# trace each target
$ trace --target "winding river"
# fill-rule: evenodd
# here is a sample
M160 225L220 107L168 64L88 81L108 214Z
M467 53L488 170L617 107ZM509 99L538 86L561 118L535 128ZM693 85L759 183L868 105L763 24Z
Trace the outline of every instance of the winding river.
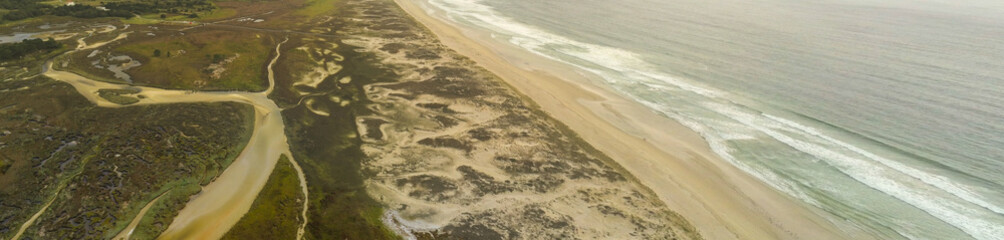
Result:
M186 91L124 85L92 80L71 72L57 70L52 68L52 61L47 62L43 70L44 76L70 84L82 95L97 106L110 108L127 107L109 101L98 96L98 89L136 89L145 97L133 105L218 102L238 102L252 105L255 110L255 125L251 138L244 149L228 168L217 178L189 201L158 239L219 239L247 213L255 199L266 183L281 155L285 154L294 165L300 180L304 198L308 194L302 171L290 153L280 109L274 102L267 97L274 87L274 73L272 67L280 56L280 47L287 41L283 41L275 47L276 54L268 66L269 87L266 91L258 92ZM123 33L115 39L105 42L88 45L81 40L79 46L66 54L98 47L113 41L124 39L128 33ZM305 216L298 232L298 239L302 237L306 221ZM126 239L136 226L131 226L122 231ZM304 201L304 216L308 201Z

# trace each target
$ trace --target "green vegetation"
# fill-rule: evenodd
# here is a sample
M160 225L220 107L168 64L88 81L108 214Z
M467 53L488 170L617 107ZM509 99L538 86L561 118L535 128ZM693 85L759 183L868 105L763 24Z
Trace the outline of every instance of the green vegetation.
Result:
M130 9L107 7L108 10L99 9L93 6L83 5L61 6L54 6L41 3L41 0L0 0L0 8L12 11L5 13L0 21L16 21L45 15L68 16L83 18L116 17L128 18L134 16Z
M0 200L17 204L17 209L0 206L0 238L7 238L16 225L37 209L38 203L55 196L53 185L64 182L67 189L25 235L32 238L83 239L108 239L126 226L144 204L165 193L146 215L133 235L133 239L153 239L165 228L189 199L227 167L247 140L253 115L248 107L231 103L137 106L111 109L94 107L65 84L43 80L22 83L32 89L4 95L0 102L0 129L20 129L16 136L0 139L11 146L0 149L0 168L9 168L0 177ZM289 239L300 225L301 201L310 201L306 239L398 239L379 221L384 208L366 193L364 181L368 176L361 163L366 159L356 127L356 116L371 114L363 87L371 83L392 81L395 75L372 56L359 52L335 38L306 42L301 34L291 34L291 44L285 45L276 75L281 79L272 98L288 110L282 111L293 155L304 168L311 193L310 199L303 199L296 174L285 158L281 160L251 209L227 235L228 239ZM178 89L220 90L227 89L259 91L266 87L266 67L276 43L276 37L264 31L238 29L224 30L210 25L186 30L183 36L172 30L153 30L155 37L138 34L100 48L101 54L86 58L93 51L82 51L66 58L70 69L85 76L109 76L84 68L105 55L128 55L143 65L126 71L137 84ZM103 2L104 7L140 14L145 17L128 19L127 23L153 23L176 20L184 21L193 13L203 20L229 17L256 7L221 9L201 1L142 1ZM293 91L293 76L313 67L317 60L295 49L302 46L335 51L340 56L328 58L345 68L313 91L319 103L331 112L332 117L318 116L299 103L302 97ZM323 17L348 18L350 13L341 0L312 0L300 9L282 8L263 24L290 24L287 29L298 30L311 27ZM136 91L106 89L98 91L101 97L120 104L131 104L137 101ZM55 152L60 144L77 141L71 152ZM0 83L4 90L20 87L12 81ZM325 102L332 97L346 100L347 105ZM352 82L340 83L331 80L351 76ZM346 20L330 21L336 28ZM29 196L27 188L41 188ZM41 128L37 134L22 129ZM104 37L115 37L120 32L113 32ZM101 37L95 34L88 42ZM16 143L7 139L24 139Z
M295 170L287 157L283 155L277 164L267 183L260 193L249 211L222 239L228 240L253 239L295 239L299 227L302 222L301 215L303 198L299 181Z
M209 11L216 8L208 0L183 0L163 1L157 0L151 1L147 0L145 1L129 1L104 3L104 6L109 9L114 9L125 10L137 14L160 13L165 13L180 14L204 11Z
M336 8L338 0L308 0L307 6L300 9L295 14L305 17L309 18L313 18L318 16L322 14L329 13Z
M313 41L292 38L284 49L303 47L329 49L344 57L344 61L338 61L341 57L312 58L302 51L285 51L276 67L277 75L277 89L271 97L282 107L289 107L282 112L286 123L286 130L294 157L303 167L307 180L310 193L310 204L309 219L305 239L398 239L396 235L387 229L380 220L384 208L366 193L362 163L366 158L360 147L362 143L356 128L356 116L370 114L363 86L377 82L392 81L393 72L377 67L381 65L371 56L358 53L354 47L342 46L331 50L329 42L338 42L338 38ZM314 97L325 99L335 96L353 102L346 106L320 99L317 106L323 105L334 117L316 115L299 102L302 96L293 91L296 76L318 64L320 60L335 61L344 68L337 74L328 77L329 82L349 76L354 81L329 85L323 84L311 92L327 93Z
M98 92L100 97L117 104L123 105L127 105L132 104L139 102L139 99L129 96L122 96L124 95L135 94L139 92L138 90L126 89L100 89Z
M0 90L5 91L0 101L0 157L9 167L0 177L0 220L0 238L9 238L25 219L39 210L42 204L55 196L55 201L26 233L24 238L39 239L108 239L126 225L146 203L167 190L172 190L154 206L144 220L151 222L136 230L135 238L150 239L164 229L188 199L223 171L241 151L250 134L254 119L252 107L235 103L177 104L112 108L97 108L77 93L72 86L40 77L0 82ZM19 70L3 69L0 76L7 77L21 74Z
M170 15L186 16L192 18L196 18L201 14L211 14L218 8L207 0L136 0L99 2L101 6L82 4L55 6L42 0L0 0L0 23L7 21L15 21L48 15L61 16L67 16L83 18L115 17L129 19L136 15L152 14Z
M6 159L0 159L0 175L5 174L7 171L12 165L13 164Z
M134 14L127 10L109 8L109 10L102 10L92 6L84 5L74 5L72 6L61 6L53 8L48 14L59 16L70 16L80 18L89 18L110 17L131 18Z
M145 216L133 235L133 239L154 239L168 224L189 199L227 167L243 145L253 117L247 107L233 103L138 106L111 109L95 107L77 94L69 85L42 79L31 82L5 81L2 89L15 89L23 84L31 89L5 95L0 104L0 129L22 129L15 136L0 139L10 146L0 149L0 167L9 169L0 178L0 200L15 202L16 208L0 206L0 228L0 238L7 238L26 217L38 210L38 203L55 197L55 202L27 232L26 238L87 239L106 239L118 233L146 203L164 193ZM366 113L363 85L388 80L389 72L375 67L378 63L350 48L333 49L349 59L344 72L333 78L350 76L359 80L337 86L323 86L328 94L352 101L350 106L330 105L337 117L322 118L312 114L302 106L283 112L288 121L293 154L309 168L309 189L318 193L305 200L300 192L299 180L288 162L280 161L252 209L226 236L234 239L263 238L288 239L299 228L302 201L311 201L307 239L397 239L380 221L382 207L365 193L361 163L364 159L353 116ZM70 69L85 76L108 76L84 68L102 57L126 54L143 64L127 71L138 84L181 89L222 89L261 90L266 87L265 68L276 44L275 37L260 31L224 30L211 27L192 28L182 36L161 30L149 37L138 34L100 48L101 54L85 57L94 51L81 51L65 58ZM135 104L136 91L105 89L98 92L101 97L120 104ZM304 15L320 17L339 10L338 0L315 0ZM158 21L184 18L194 12L146 12L149 18L135 18L127 21ZM237 10L216 9L198 13L200 19L235 15ZM57 152L61 143L76 141L70 152ZM332 49L328 42L317 42L313 47ZM55 194L55 185L66 186L61 194ZM104 36L99 34L86 39L90 42ZM42 124L38 133L27 131Z
M214 21L234 17L237 13L236 9L214 7L214 8L186 14L182 13L158 13L144 14L137 18L132 18L123 20L123 23L132 24L153 24L162 23L166 21L177 21L181 22L198 21Z
M218 20L227 18L235 16L238 12L236 10L228 8L217 8L211 11L202 12L198 19L203 21Z
M253 33L221 30L194 31L181 37L161 37L135 42L126 43L118 47L113 51L126 53L144 64L128 71L138 84L177 89L237 90L260 91L266 89L267 81L265 67L270 59L275 42L271 37Z
M61 48L64 45L51 38L46 40L36 39L26 39L19 43L0 44L0 62L2 62L19 59L30 54L40 52L49 52L53 50Z
M0 18L0 22L5 21L10 21L19 20L31 17L44 15L46 10L50 9L51 5L39 4L40 0L0 0L0 9L5 9L10 12L5 12L2 18Z
M368 158L361 149L362 142L356 127L356 116L370 115L372 110L366 107L369 102L362 87L373 83L394 81L394 73L371 55L360 53L357 48L340 44L334 49L330 43L341 43L339 38L305 39L297 35L284 45L282 55L276 65L276 89L270 97L282 108L286 126L285 130L289 139L292 153L304 170L310 193L310 208L305 239L399 239L379 220L384 211L383 206L367 194L364 181L368 176L361 164ZM345 5L346 1L328 0L312 0L308 5L297 10L286 19L270 19L271 24L283 24L288 21L301 24L282 28L310 28L311 24L327 17L342 19L353 17L354 11ZM316 88L304 89L294 85L303 75L316 67L325 65L323 61L332 62L343 67L340 72L326 78L325 82ZM307 98L315 98L314 106L330 112L331 117L314 114L301 101ZM295 50L302 47L330 50L338 55L327 56ZM333 96L352 103L344 106L339 103L330 101ZM303 96L297 92L304 90L320 95ZM334 80L349 77L353 80L345 84Z
M211 59L211 61L213 64L217 64L222 62L226 60L226 55L222 54L212 54L210 58L207 54L207 57Z
M156 24L162 22L162 20L143 17L133 17L135 18L131 18L122 20L122 23L129 24L145 25L152 24Z

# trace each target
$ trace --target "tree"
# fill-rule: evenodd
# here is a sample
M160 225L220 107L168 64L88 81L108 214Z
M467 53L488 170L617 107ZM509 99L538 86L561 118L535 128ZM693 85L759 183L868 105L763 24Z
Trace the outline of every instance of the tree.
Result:
M218 63L222 62L226 59L226 55L222 54L213 54L211 57L211 61L214 63Z
M41 51L46 52L63 47L60 43L49 37L47 40L37 39L27 39L17 43L0 44L0 62L11 60L20 59L25 56Z
M153 53L154 58L155 57L159 57L161 54L161 50L157 49L155 49Z

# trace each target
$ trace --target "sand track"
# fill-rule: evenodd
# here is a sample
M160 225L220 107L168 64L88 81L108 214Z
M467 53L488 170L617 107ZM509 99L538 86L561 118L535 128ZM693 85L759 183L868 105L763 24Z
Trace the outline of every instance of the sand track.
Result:
M248 210L265 184L281 155L285 154L296 165L290 154L279 107L267 97L274 87L274 73L272 67L281 54L279 50L284 41L276 46L276 55L268 65L269 89L263 92L200 92L131 86L97 81L69 72L52 69L52 60L46 63L44 75L53 79L71 84L83 96L100 107L116 108L125 106L108 101L97 94L100 89L135 89L146 97L129 106L141 105L208 102L236 102L253 105L255 110L255 126L250 141L234 162L209 184L182 209L168 228L158 239L217 239L223 236ZM68 53L99 47L112 42L126 38L128 33L123 33L114 39L104 42L87 45L81 38L77 49ZM304 195L308 195L302 170L297 166L296 170L302 184ZM299 229L298 238L302 236L305 223ZM305 201L304 212L308 208Z

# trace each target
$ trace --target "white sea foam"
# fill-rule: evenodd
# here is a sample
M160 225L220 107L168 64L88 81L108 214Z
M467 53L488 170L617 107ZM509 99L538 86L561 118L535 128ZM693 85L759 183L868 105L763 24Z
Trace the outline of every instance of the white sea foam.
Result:
M856 157L834 150L834 146L823 146L827 143L847 148L852 148L855 153L868 153L860 149L818 133L818 131L786 120L782 122L776 117L768 115L753 115L733 109L723 111L729 117L755 128L777 140L803 152L825 160L860 182L910 204L956 227L978 239L1000 239L1004 234L1004 220L999 215L991 214L973 208L972 203L960 198L951 198L942 192L947 192L933 185L916 184L915 180L920 180L925 183L938 182L914 177L903 172L909 172L920 175L931 175L918 173L918 170L896 163L879 162L872 158L864 157ZM819 138L824 141L820 144L796 139L781 131ZM729 106L718 106L720 110ZM801 127L790 127L793 125Z
M612 87L629 97L676 120L701 134L708 142L712 150L725 160L760 179L771 186L817 207L826 208L818 199L809 195L789 179L761 166L755 166L735 157L734 150L728 147L729 141L744 140L776 141L812 157L809 161L823 161L819 168L832 167L858 182L917 208L977 239L1004 239L1004 208L980 195L978 187L954 181L948 177L925 171L868 151L842 140L837 139L811 127L735 103L738 97L702 84L661 73L657 67L644 61L638 54L619 49L581 42L514 21L501 15L477 0L429 0L432 5L445 11L453 21L479 26L491 30L493 36L547 58L572 65L599 76ZM925 229L898 229L894 228L923 227L901 224L893 228L899 234L911 238ZM887 221L895 221L895 212L877 212L870 215L884 215ZM649 99L654 93L673 97L674 101L663 99ZM829 191L838 194L861 194ZM641 85L644 92L637 92Z
M1004 208L989 202L985 200L974 191L971 186L965 186L954 182L944 176L928 173L923 171L872 153L842 141L833 138L821 133L817 130L789 120L770 115L763 115L767 118L804 133L820 138L861 155L868 159L876 161L888 167L949 193L970 203L975 204L999 214L1004 214Z

